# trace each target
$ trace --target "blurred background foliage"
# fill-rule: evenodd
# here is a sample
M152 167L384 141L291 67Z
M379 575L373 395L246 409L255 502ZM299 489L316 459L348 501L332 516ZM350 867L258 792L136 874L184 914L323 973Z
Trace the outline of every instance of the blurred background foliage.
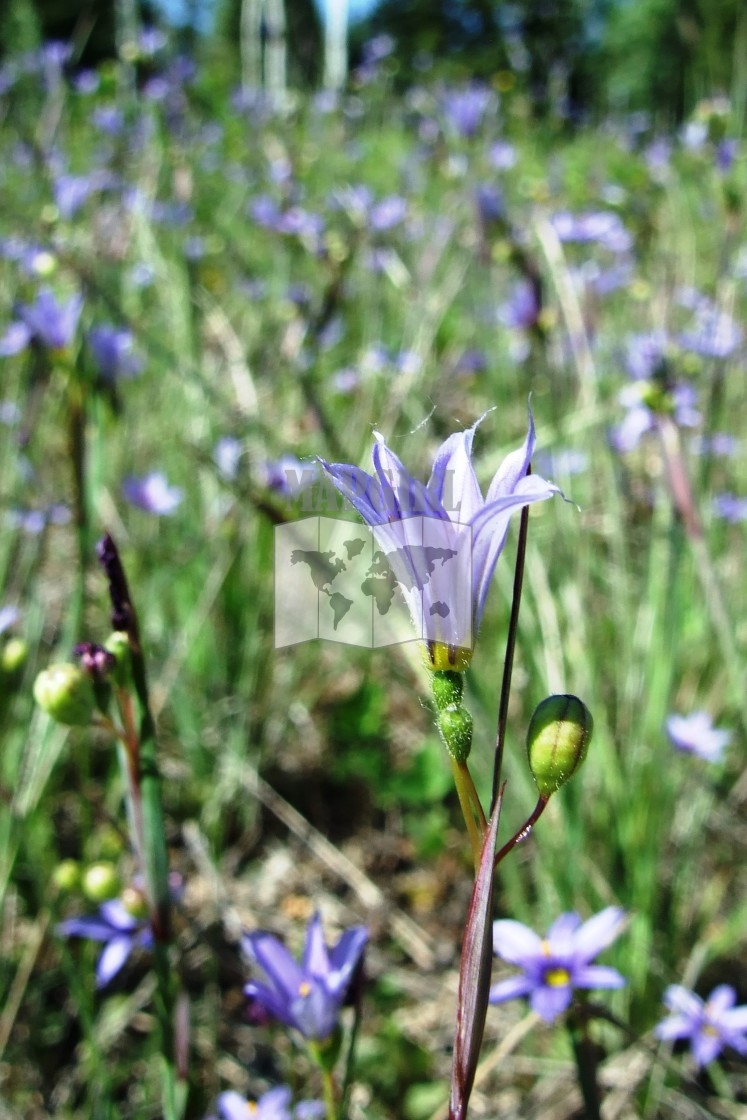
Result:
M501 88L515 88L529 97L534 115L541 119L559 107L568 121L595 119L607 113L648 109L665 126L684 119L700 99L721 91L743 110L747 87L747 7L739 0L515 0L511 3L482 0L371 0L367 15L352 19L349 36L350 65L360 62L364 44L379 34L391 36L396 44L388 65L397 86L408 87L424 69L436 70L449 80L487 79ZM31 48L43 39L71 39L76 45L75 64L89 66L115 54L117 4L112 0L10 0L0 14L0 53ZM137 0L138 18L145 25L178 19L184 49L209 57L217 73L238 75L241 13L248 0L178 0ZM307 89L320 82L324 13L328 0L284 0L289 81L294 87Z

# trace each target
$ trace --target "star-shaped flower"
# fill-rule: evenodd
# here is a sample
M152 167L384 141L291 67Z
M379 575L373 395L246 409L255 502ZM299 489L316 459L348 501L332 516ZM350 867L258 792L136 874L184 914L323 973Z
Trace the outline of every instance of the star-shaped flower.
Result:
M627 982L614 968L592 964L593 959L619 935L625 922L625 912L612 905L583 923L578 914L571 912L560 915L552 925L544 939L522 923L511 920L495 921L493 929L494 952L503 959L521 968L520 974L499 982L491 988L490 1002L497 1003L524 996L529 997L532 1010L548 1023L567 1010L571 1003L574 989L619 988Z
M655 1036L662 1040L689 1039L693 1057L697 1066L703 1066L714 1060L727 1045L742 1055L747 1055L747 1005L736 1006L736 990L729 985L720 985L713 990L706 1001L680 985L672 985L665 991L664 1004L672 1014L661 1022L655 1029Z
M358 926L345 931L331 951L325 944L320 915L316 913L309 923L303 955L299 964L280 941L268 933L259 931L242 937L242 946L247 956L263 970L269 983L250 981L245 987L245 994L271 1016L287 1026L297 1029L307 1040L324 1041L331 1035L336 1025L354 973L362 957L368 937L367 928Z

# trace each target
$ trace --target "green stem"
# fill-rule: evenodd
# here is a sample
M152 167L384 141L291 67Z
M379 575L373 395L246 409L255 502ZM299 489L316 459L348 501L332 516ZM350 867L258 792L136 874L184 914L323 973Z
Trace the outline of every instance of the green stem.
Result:
M601 1120L599 1089L597 1078L597 1060L596 1049L588 1031L588 1019L583 1005L570 1013L567 1020L567 1025L576 1063L578 1082L584 1103L585 1120Z
M494 863L494 868L496 868L515 846L529 835L536 822L542 814L549 800L549 797L541 795L532 813L527 820L522 826L502 847L495 856Z
M338 1116L335 1092L334 1078L331 1070L321 1068L323 1096L326 1112L327 1120L337 1120Z
M452 771L458 796L469 838L476 875L479 869L482 845L481 835L476 822L473 809L474 801L477 797L474 785L466 763L459 763L450 756Z

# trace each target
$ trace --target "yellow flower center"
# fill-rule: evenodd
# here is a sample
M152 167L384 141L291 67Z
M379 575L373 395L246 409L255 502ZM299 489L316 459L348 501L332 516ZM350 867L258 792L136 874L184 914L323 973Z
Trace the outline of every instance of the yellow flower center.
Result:
M545 983L551 987L563 987L568 985L570 981L570 974L565 968L553 968L545 970L544 977Z
M310 994L311 990L311 986L308 981L302 981L299 986L299 995L304 998Z

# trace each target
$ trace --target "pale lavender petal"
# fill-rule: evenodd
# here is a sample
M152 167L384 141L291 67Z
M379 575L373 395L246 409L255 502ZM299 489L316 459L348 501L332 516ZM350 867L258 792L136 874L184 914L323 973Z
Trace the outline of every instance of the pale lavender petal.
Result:
M293 1114L294 1120L322 1120L326 1115L326 1109L324 1104L320 1101L314 1101L310 1100L300 1102L296 1107Z
M328 990L319 983L313 982L313 986L303 995L298 996L291 1004L290 1009L294 1024L305 1038L320 1041L327 1039L332 1033L337 1022L339 1010L339 1002Z
M7 357L12 356L20 352L26 348L31 340L32 332L24 323L18 322L13 322L8 327L5 333L0 339L0 357Z
M499 557L504 546L512 514L526 505L545 500L560 492L556 486L534 474L520 480L513 494L490 503L473 519L473 593L476 603L475 626L479 625L492 576Z
M677 1015L669 1017L660 1022L654 1029L654 1033L655 1037L661 1040L666 1041L688 1037L693 1033L693 1023L691 1019L684 1016Z
M428 490L435 495L442 506L447 502L449 507L447 511L453 518L465 522L469 521L477 514L484 504L482 495L472 463L472 445L476 428L484 417L481 417L474 426L465 431L452 434L442 444L436 453L432 473L428 485Z
M286 1086L278 1086L266 1092L257 1102L256 1120L290 1120L290 1108L292 1097L291 1090ZM245 1104L243 1120L247 1120L252 1114Z
M345 464L329 463L319 458L321 466L339 491L352 505L368 525L375 526L387 521L388 514L386 503L382 494L379 481L360 468Z
M494 953L510 963L520 965L528 959L532 960L542 955L543 945L541 938L527 926L515 920L498 920L493 923L493 943Z
M532 412L529 409L529 417L528 432L522 447L508 455L500 466L489 487L486 497L486 505L501 497L512 494L517 484L527 473L534 451L536 437Z
M703 1011L703 1001L694 993L679 985L670 985L664 993L663 1002L670 1011L691 1017L699 1017Z
M364 927L355 927L345 931L330 954L330 970L327 980L327 985L330 991L337 993L347 986L351 976L362 955L369 937L368 930Z
M554 987L542 986L533 990L530 999L532 1010L544 1020L550 1022L567 1010L571 1003L573 991L570 985Z
M282 943L276 937L261 931L246 935L242 939L242 947L249 957L263 969L271 983L287 1001L296 997L305 979L303 971Z
M303 972L322 979L326 978L330 970L330 965L328 953L325 943L320 914L316 910L307 928L305 945L301 965Z
M119 899L112 899L103 903L100 908L101 915L112 927L110 933L114 931L129 932L134 931L142 924L142 920L130 913Z
M97 916L90 917L80 917L68 919L58 924L56 930L61 936L80 937L98 941L107 941L111 939L114 933L112 927L102 919Z
M251 981L244 986L244 993L250 1001L254 1001L273 1017L287 1026L296 1026L295 1019L291 1011L291 1000L289 996L280 994L268 986L259 982Z
M626 980L617 970L608 966L591 965L573 971L573 986L584 988L601 988L616 989L626 985Z
M225 1091L220 1094L218 1098L217 1104L221 1120L246 1120L250 1113L248 1103L245 1097L234 1091Z
M96 968L96 982L98 987L103 987L121 970L133 949L134 943L131 937L123 935L112 938L104 948L98 960Z
M719 1035L700 1030L692 1039L692 1053L695 1061L698 1066L702 1066L706 1065L715 1059L723 1048L723 1041Z
M610 906L586 921L577 932L575 940L575 947L580 958L588 961L613 942L622 930L626 919L625 911L618 907Z
M747 1031L747 1005L739 1005L741 1006L726 1010L721 1013L721 1020L730 1030Z
M418 515L430 515L443 519L447 519L437 499L431 494L423 483L413 477L404 466L396 454L389 449L380 433L374 432L376 440L372 457L390 519L402 519Z
M498 982L490 988L489 1003L499 1003L521 997L527 996L536 988L534 983L527 975L520 974Z
M546 936L546 940L553 954L563 955L572 951L575 945L575 935L581 924L580 916L574 912L567 912L560 915L551 925Z
M724 984L716 987L709 996L706 1002L705 1009L708 1015L714 1019L720 1018L723 1012L733 1007L736 1002L736 990L730 985Z

